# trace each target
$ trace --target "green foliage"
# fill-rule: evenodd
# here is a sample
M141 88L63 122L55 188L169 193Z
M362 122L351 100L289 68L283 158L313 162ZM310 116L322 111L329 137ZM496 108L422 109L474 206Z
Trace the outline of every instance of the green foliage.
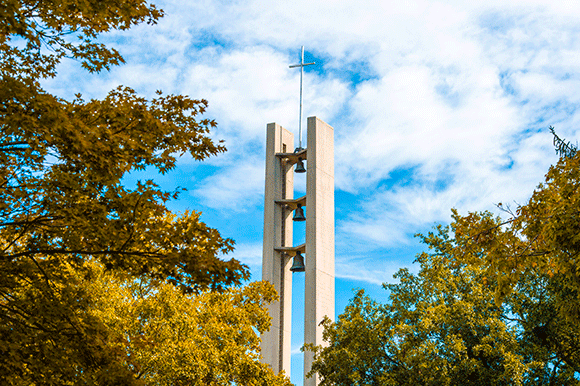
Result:
M578 150L578 144L574 145L569 142L567 142L559 137L556 133L554 127L550 126L549 129L553 136L553 143L555 147L556 153L561 157L565 157L569 158L574 156Z
M15 330L11 332L9 345L4 341L0 375L4 384L17 385L41 384L58 385L92 384L153 385L258 385L263 386L290 385L283 373L275 375L268 366L259 361L259 334L270 328L270 318L264 306L278 297L271 284L263 282L252 283L240 289L229 289L222 292L204 291L198 294L185 295L173 285L152 280L146 281L106 270L96 262L87 262L83 273L75 269L62 270L61 275L67 278L67 283L47 290L31 285L22 285L19 296L28 298L29 302L24 303L32 317L26 321L29 325L15 324Z
M188 291L210 287L218 289L239 282L248 275L240 262L216 260L216 254L231 251L233 243L199 221L199 213L189 212L177 218L166 209L165 202L178 194L161 191L152 181L140 182L135 190L124 187L121 182L123 176L132 170L154 167L163 173L175 167L176 155L188 152L200 160L224 150L222 145L214 145L207 135L214 122L206 120L196 121L196 115L204 112L206 103L181 96L160 97L149 102L128 89L116 89L103 100L86 102L79 99L69 103L40 92L29 98L24 91L3 98L6 115L0 115L3 130L0 146L0 176L2 180L0 211L2 218L0 235L3 245L0 255L12 270L16 264L28 264L28 260L47 256L81 265L85 256L95 256L110 269L121 269L158 278L168 278ZM15 88L2 88L3 92L11 93ZM31 117L30 110L40 112Z
M513 212L507 206L498 205L512 216L506 222L488 212L460 215L456 210L452 211L453 222L447 227L438 226L435 231L420 237L430 250L416 257L421 269L416 276L403 268L396 276L400 283L384 286L390 293L390 303L378 304L359 292L336 322L325 321L324 337L328 346L308 347L317 354L312 370L319 373L326 385L580 385L580 269L578 257L580 252L579 204L580 200L580 155L575 153L561 160L547 172L545 183L536 188L528 203Z
M312 369L320 374L323 385L509 385L578 384L574 377L578 363L571 361L578 345L578 325L553 319L555 298L550 296L549 282L535 277L523 277L517 288L498 307L493 294L494 282L487 277L484 269L475 265L457 264L454 254L462 251L458 246L462 239L452 236L451 229L459 230L454 222L451 227L438 227L436 232L421 237L433 252L420 254L416 261L422 266L417 276L402 268L397 275L399 284L384 285L390 294L388 304L378 304L359 291L336 322L325 321L324 338L328 345L308 348L315 351L315 362ZM488 212L480 215L472 215L479 221L500 225Z
M70 57L81 61L83 67L92 72L98 72L124 62L120 53L97 42L98 35L114 30L125 30L144 21L152 25L163 15L162 11L142 0L122 1L106 0L3 0L0 12L0 72L2 76L36 79L40 77L56 77L56 66L63 57Z
M41 78L56 76L56 65L65 57L76 59L89 71L97 72L124 61L118 52L97 43L100 33L125 29L142 22L154 23L163 13L143 0L3 0L0 12L0 377L8 385L65 385L88 384L118 385L243 384L286 384L282 375L275 376L258 362L257 333L270 325L262 305L274 298L272 289L260 283L240 290L227 289L249 278L248 267L235 260L221 257L233 249L233 242L200 221L200 212L190 211L177 216L168 210L165 203L180 193L163 191L151 180L137 182L135 189L124 186L121 181L129 172L146 169L163 173L175 168L177 157L185 153L200 161L226 150L222 144L213 142L208 134L216 122L200 118L208 102L179 95L158 95L149 101L124 86L111 91L104 99L86 101L79 95L71 102L45 92L40 85Z
M275 375L269 366L259 362L259 334L270 328L270 318L264 305L278 298L272 285L265 282L252 283L241 289L230 289L221 293L208 291L192 296L184 296L174 286L166 284L145 286L140 282L129 283L120 281L105 273L100 273L99 279L90 283L98 293L97 312L112 332L111 349L120 353L119 358L125 366L134 370L135 378L151 385L223 385L290 386L283 373Z
M580 226L578 222L580 199L580 155L576 154L572 157L562 157L557 164L551 167L546 175L545 182L534 191L528 203L517 208L510 219L500 226L491 227L488 223L472 220L473 214L463 217L455 214L454 218L462 235L464 254L454 256L458 262L481 266L486 270L487 276L497 281L496 294L499 302L518 285L522 276L528 275L544 277L548 280L557 299L556 308L560 317L576 323L580 318L580 282L579 277L580 267L578 258L580 253ZM479 255L473 251L482 251Z

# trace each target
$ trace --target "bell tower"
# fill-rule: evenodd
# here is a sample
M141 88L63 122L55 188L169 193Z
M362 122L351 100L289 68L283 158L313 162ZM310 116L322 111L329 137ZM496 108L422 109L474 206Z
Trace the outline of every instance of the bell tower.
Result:
M272 321L271 329L262 335L262 360L270 365L275 372L284 371L290 375L292 274L305 274L305 284L304 343L322 344L322 327L320 323L326 315L334 320L335 269L334 264L334 129L317 117L308 117L307 122L307 149L299 147L293 151L294 134L275 123L267 124L266 166L262 279L273 283L279 295L279 301L272 303L268 308ZM304 386L316 386L319 382L317 376L306 378L313 360L313 352L304 352ZM293 221L306 221L305 244L293 245ZM294 174L306 172L306 195L294 199Z

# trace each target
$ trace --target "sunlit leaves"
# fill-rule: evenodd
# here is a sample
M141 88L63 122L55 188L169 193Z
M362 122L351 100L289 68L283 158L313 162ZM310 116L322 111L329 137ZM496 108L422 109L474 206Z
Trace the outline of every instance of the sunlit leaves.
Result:
M492 225L487 219L475 213L464 216L455 213L456 235L465 235L458 246L463 252L454 254L454 262L479 265L486 270L486 276L497 281L496 293L499 302L517 286L522 275L539 275L549 279L560 289L553 295L562 298L556 304L562 318L577 322L580 317L580 221L580 156L576 154L570 157L561 158L558 163L549 169L544 183L538 186L527 203L517 208L515 213L510 212L511 218L503 224ZM470 251L483 251L478 259Z
M88 71L97 72L124 61L119 52L98 42L100 33L125 29L143 22L154 23L163 13L143 0L4 0L0 9L0 380L13 385L144 384L141 367L151 365L125 359L128 349L139 339L121 334L132 327L129 320L118 326L111 321L123 313L105 317L111 299L120 311L138 300L133 292L116 299L113 287L122 293L125 283L156 283L146 296L140 294L142 303L153 302L165 292L175 302L212 301L210 295L184 296L213 290L224 291L250 277L246 266L223 255L232 250L234 243L200 221L200 213L192 210L175 216L165 205L180 193L163 191L152 180L142 181L131 187L123 185L123 177L137 169L165 173L175 168L178 156L186 154L199 161L226 150L211 139L208 131L217 124L202 117L208 102L179 95L158 95L151 100L138 96L131 88L119 87L102 99L85 101L80 94L71 102L46 93L38 80L56 75L56 65L67 56L77 59ZM247 308L249 313L232 325L248 339L235 342L251 353L240 366L254 375L262 369L254 363L257 355L254 328L266 328L261 303L273 296L265 286L238 294L224 295L224 306ZM158 323L179 323L177 311L159 316ZM191 356L178 370L195 380ZM166 347L159 341L148 355L155 356ZM117 281L104 284L103 275L115 275ZM165 384L180 384L181 374ZM186 344L177 336L167 336L178 344ZM145 355L145 346L130 355ZM222 372L243 370L222 366ZM236 377L240 384L248 384L242 376ZM194 319L200 324L208 320Z
M99 34L117 29L124 30L142 22L153 23L163 15L162 11L142 0L126 1L102 0L3 0L0 12L0 46L2 54L0 69L0 75L32 78L56 76L56 65L64 57L71 57L80 60L83 67L93 73L124 62L120 53L94 41Z
M396 276L398 284L385 285L391 299L385 304L378 304L359 292L347 307L336 323L325 322L324 336L327 346L307 347L316 351L316 358L313 368L323 378L323 385L518 385L577 384L580 371L580 327L578 322L558 317L559 310L568 306L562 297L567 285L555 276L522 266L518 261L529 247L529 242L519 234L511 233L514 219L504 222L488 213L472 213L461 217L455 210L449 227L439 226L432 232L420 237L430 250L417 256L421 271L413 275L406 269L400 270ZM508 282L511 291L497 298L493 291ZM505 257L491 271L485 262L495 256Z
M133 370L135 378L152 385L261 385L289 385L289 381L281 374L275 375L269 367L259 361L259 334L269 328L271 320L264 306L277 297L271 285L263 282L253 283L241 289L231 289L224 292L205 292L195 295L185 296L173 286L165 284L153 285L139 281L123 281L106 272L97 269L96 277L88 284L98 301L94 313L108 328L111 334L111 351L119 353L118 360L123 362L124 366Z
M0 349L0 375L6 384L23 385L33 383L55 385L91 384L154 385L232 385L288 386L290 381L282 374L275 375L270 368L259 361L259 334L270 327L270 318L264 306L277 297L272 286L263 282L253 283L240 289L230 289L223 292L206 292L186 296L172 285L149 280L142 280L105 270L97 263L88 261L83 270L74 269L64 264L48 283L39 271L37 278L21 277L15 271L15 279L23 282L18 292L4 297L12 307L17 298L21 300L15 312L11 313L12 326L10 331L0 327L2 342Z
M105 100L84 102L79 98L71 104L45 94L33 86L22 88L25 93L4 98L7 114L0 116L0 125L7 129L3 132L4 148L0 153L3 163L2 176L5 185L0 191L4 227L0 230L5 246L0 255L9 260L19 257L52 254L80 263L84 256L97 256L108 267L125 269L136 274L149 274L170 279L184 288L218 288L236 283L247 276L245 269L237 261L218 261L215 256L232 250L233 241L221 238L218 232L199 221L199 214L192 212L177 218L166 209L165 202L179 193L163 192L151 181L140 182L135 189L128 189L121 184L122 177L132 170L155 167L162 173L174 168L177 154L188 152L198 160L225 150L221 145L215 145L207 136L213 121L197 121L195 117L204 111L206 102L193 100L180 96L162 96L150 102L138 97L129 89L114 90ZM11 143L23 144L21 148L9 147Z

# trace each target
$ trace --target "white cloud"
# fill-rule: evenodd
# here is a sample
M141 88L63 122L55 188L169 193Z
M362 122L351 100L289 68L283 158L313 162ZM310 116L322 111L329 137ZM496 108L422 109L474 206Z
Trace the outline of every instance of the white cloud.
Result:
M394 274L398 272L402 266L408 262L402 262L398 260L388 260L375 256L363 259L345 259L344 256L337 256L337 260L335 269L337 278L353 280L379 285L386 283L392 283L396 280L393 279ZM411 272L417 272L416 267L412 267Z
M335 127L336 143L336 187L359 195L357 212L345 215L339 222L339 232L384 246L408 243L410 234L427 224L448 221L451 206L466 210L494 209L495 202L515 200L523 203L541 178L550 162L555 160L547 133L535 134L539 128L547 129L548 123L537 119L555 119L566 128L575 115L558 110L563 102L572 106L578 103L576 59L580 54L580 46L576 40L576 29L563 9L546 9L541 2L532 5L522 2L507 6L502 2L484 6L459 2L446 4L420 1L411 3L378 3L362 7L348 3L322 2L301 4L244 2L223 9L223 20L229 20L235 15L239 22L211 29L234 44L234 49L225 50L199 68L191 68L198 78L190 84L201 84L218 104L217 108L231 127L244 127L246 136L257 139L266 121L275 120L295 124L296 77L287 71L288 52L303 44L314 53L324 57L324 68L337 77L307 73L306 107ZM364 67L371 79L347 87L350 71ZM410 170L405 181L393 180L399 170ZM368 191L381 185L388 180L389 190ZM327 108L315 98L325 95ZM241 97L246 90L251 100ZM364 277L381 277L367 272Z
M202 203L206 206L220 209L230 212L246 212L263 201L264 173L263 162L252 163L244 162L226 167L219 173L211 175L200 182L198 187L190 193L194 197L202 199Z
M300 44L318 63L316 68L308 68L304 80L304 116L316 115L335 127L336 188L349 193L354 212L337 214L338 233L343 237L363 240L374 248L409 243L409 235L430 223L449 220L449 208L458 207L461 211L491 209L496 202L525 201L555 158L547 128L552 123L562 136L572 140L579 137L580 44L580 3L534 0L470 2L460 1L353 2L323 1L268 2L261 0L222 1L206 0L191 2L170 0L159 2L168 15L155 27L141 26L127 34L112 34L110 39L126 57L129 63L104 76L82 75L66 63L64 80L46 81L47 87L64 94L79 88L99 97L118 84L126 84L151 97L156 88L210 100L208 115L219 122L214 137L225 139L229 152L208 162L216 171L195 186L191 193L209 207L226 209L234 214L262 204L264 176L263 161L266 124L274 121L297 133L299 72L287 67L296 62ZM352 264L363 264L361 277L377 278L373 260L337 260L337 270L348 276Z
M301 349L303 345L304 344L300 344L296 345L292 345L291 350L291 355L294 356L294 355L298 356L302 356L304 355Z
M183 91L195 90L211 102L211 114L219 119L221 130L228 142L236 143L252 141L263 142L266 123L277 122L296 132L298 113L299 87L298 72L289 70L288 65L291 58L267 46L251 46L251 47L228 50L212 47L199 51L200 61L191 65L182 86ZM317 77L307 74L304 80L304 98L308 103L304 110L304 117L314 110L319 114L334 115L348 94L346 86L338 80L331 77Z
M247 244L242 244L238 245L236 244L234 252L233 252L227 256L234 258L251 267L252 268L252 272L257 273L256 268L261 267L262 261L262 243L251 243ZM257 280L253 276L252 280Z

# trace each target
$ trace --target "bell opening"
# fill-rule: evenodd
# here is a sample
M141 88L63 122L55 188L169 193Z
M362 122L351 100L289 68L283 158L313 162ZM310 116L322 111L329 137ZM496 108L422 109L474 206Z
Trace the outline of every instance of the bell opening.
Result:
M299 251L298 251L294 257L293 260L293 264L291 268L290 269L291 272L303 272L305 271L304 258Z
M301 204L298 204L298 205L295 211L294 212L293 221L305 221L306 219L304 213L304 211Z
M303 162L302 158L298 158L298 161L295 168L295 172L298 173L305 173L306 171L306 169Z

